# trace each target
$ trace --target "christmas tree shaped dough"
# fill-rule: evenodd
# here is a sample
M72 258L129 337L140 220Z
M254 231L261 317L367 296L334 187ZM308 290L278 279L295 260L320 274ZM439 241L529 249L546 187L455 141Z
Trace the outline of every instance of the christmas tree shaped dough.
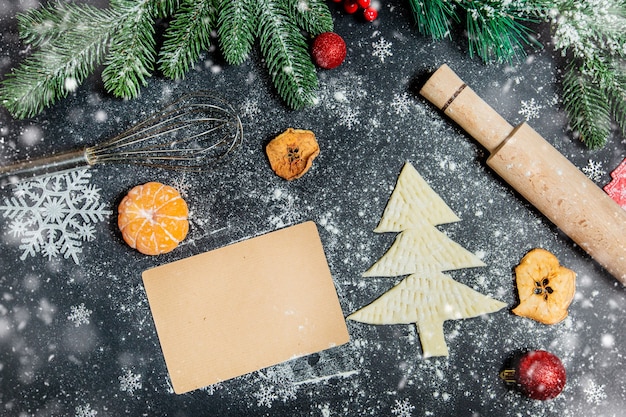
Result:
M434 226L425 223L421 224L398 234L393 244L389 249L363 276L397 276L415 273L427 273L433 271L447 271L472 267L481 267L486 265L478 257L465 249L460 245L452 240Z
M456 222L460 220L441 198L426 182L411 164L406 162L398 178L397 183L392 193L378 225L374 231L378 233L389 232L397 232L412 228L424 222L434 225Z
M475 317L481 315L494 312L504 308L506 304L478 292L442 273L434 273L425 275L410 275L370 304L348 316L349 320L378 325L415 323L418 330L424 357L439 356L448 356L448 351L443 332L443 321Z

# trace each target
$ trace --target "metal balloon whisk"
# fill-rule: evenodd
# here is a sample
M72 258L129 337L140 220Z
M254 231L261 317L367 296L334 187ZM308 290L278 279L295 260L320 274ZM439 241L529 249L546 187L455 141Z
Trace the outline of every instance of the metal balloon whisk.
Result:
M209 92L195 92L183 96L156 113L120 134L106 141L87 148L71 151L0 167L0 176L15 175L20 178L48 174L64 170L103 163L124 163L182 171L198 172L214 166L228 156L242 142L243 130L241 122L234 108L223 99Z

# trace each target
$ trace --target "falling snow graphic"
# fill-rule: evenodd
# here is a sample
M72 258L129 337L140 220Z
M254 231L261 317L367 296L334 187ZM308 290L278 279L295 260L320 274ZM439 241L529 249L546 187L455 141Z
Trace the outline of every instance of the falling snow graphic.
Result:
M595 162L589 159L587 166L582 168L583 173L585 173L591 180L596 182L601 180L606 173L603 169L601 162Z
M79 305L70 307L70 313L67 317L68 320L74 323L75 327L79 327L82 324L90 324L90 316L92 313L92 311L86 308L84 302Z
M531 98L529 101L523 100L521 102L521 107L518 113L523 116L526 121L538 118L540 114L540 110L544 107L535 102L535 98Z
M401 400L403 401L396 400L394 405L391 410L392 414L399 417L412 417L412 411L416 408L409 403L408 399Z
M126 370L122 375L118 377L120 384L120 391L126 392L130 395L134 395L135 391L142 389L141 374L135 374L130 370Z
M587 403L599 405L607 398L607 396L604 391L604 385L597 384L593 381L589 381L584 391Z
M380 59L383 64L386 58L392 56L393 54L391 50L392 43L387 41L382 37L380 39L372 43L373 50L372 55Z
M12 197L5 199L0 207L4 217L12 220L7 231L22 240L19 247L23 252L20 258L23 260L38 253L50 259L62 254L66 259L71 257L75 263L79 263L78 254L82 252L82 242L95 240L95 229L94 224L103 221L105 217L111 214L100 201L99 189L89 184L90 172L85 169L40 178L30 181L17 184Z

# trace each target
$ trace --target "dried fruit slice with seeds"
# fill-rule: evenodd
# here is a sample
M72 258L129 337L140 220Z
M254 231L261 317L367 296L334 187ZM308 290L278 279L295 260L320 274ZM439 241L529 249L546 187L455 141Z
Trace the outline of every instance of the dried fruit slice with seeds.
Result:
M317 157L320 151L315 135L312 131L308 130L288 128L287 130L270 141L266 147L266 153L273 171L279 176L287 180L291 180L299 178L307 172L312 165L313 160Z
M518 306L512 310L514 314L532 319L545 324L555 324L566 318L568 314L568 308L572 301L575 294L575 284L576 276L575 272L560 265L559 260L549 251L539 248L535 248L525 255L515 269L516 279L520 302Z

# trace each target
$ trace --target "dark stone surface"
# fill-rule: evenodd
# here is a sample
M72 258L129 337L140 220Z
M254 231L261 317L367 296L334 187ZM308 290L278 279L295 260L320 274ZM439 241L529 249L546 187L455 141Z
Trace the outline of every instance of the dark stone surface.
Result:
M44 255L41 250L24 257L21 239L10 233L12 220L3 209L0 278L0 414L8 416L368 416L619 416L626 407L624 341L626 298L623 287L485 166L486 151L416 94L425 74L444 63L450 65L471 87L514 125L525 119L580 169L600 163L599 186L609 182L609 173L624 157L624 138L616 132L603 150L588 151L568 129L559 94L562 63L547 41L547 28L540 28L546 47L511 65L487 65L468 56L463 38L436 42L417 33L406 2L383 2L379 17L372 25L335 11L335 29L348 42L348 59L336 70L320 71L319 104L298 112L287 109L275 93L257 52L240 66L225 66L217 54L207 53L182 82L153 77L137 99L125 103L104 93L97 73L73 94L34 118L17 122L0 109L0 159L1 163L86 146L111 137L180 94L199 89L214 89L240 110L246 136L234 159L226 166L205 174L186 174L122 165L102 165L89 169L88 186L98 189L100 201L112 214L93 224L94 240L82 242L76 259ZM173 394L141 281L141 271L306 220L316 221L345 315L374 300L402 278L363 278L359 276L390 247L394 235L373 233L404 162L409 160L462 220L439 228L455 241L481 256L487 267L452 272L453 278L515 307L514 267L528 250L539 246L549 250L578 275L576 296L566 321L549 327L511 314L507 309L482 318L446 322L444 326L450 357L422 359L418 333L412 325L377 326L349 322L351 343L183 395ZM158 257L146 257L126 247L116 227L116 204L131 187L152 180L173 184L183 191L191 210L191 234L177 250ZM534 402L508 390L497 376L504 363L518 351L530 348L545 348L561 357L569 374L565 392L550 402ZM290 126L315 131L322 151L311 170L300 179L289 183L274 175L267 163L263 145ZM5 75L25 54L15 32L16 4L10 3L1 19L0 72ZM86 323L67 318L80 306L91 312ZM19 192L6 183L0 191L2 206Z

